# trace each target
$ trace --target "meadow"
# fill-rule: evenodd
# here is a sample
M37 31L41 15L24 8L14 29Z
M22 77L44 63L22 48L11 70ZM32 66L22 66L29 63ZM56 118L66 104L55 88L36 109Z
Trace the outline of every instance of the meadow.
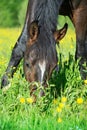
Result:
M75 52L76 41L74 28L69 28L67 34L57 47L59 61L58 62L59 66L59 70L58 72L54 71L48 83L48 89L46 90L46 94L44 97L40 98L38 97L37 103L34 104L32 99L29 94L29 85L25 79L23 71L23 62L22 60L17 70L14 75L14 79L9 79L11 83L10 88L6 91L0 90L0 130L87 130L87 80L82 80L80 74L79 70L78 61L76 62L74 58ZM11 54L12 49L17 39L20 34L21 30L20 28L0 28L0 77L4 74ZM36 84L38 88L36 94L38 95L39 88L37 83L34 84ZM0 79L0 84L1 82L1 78Z

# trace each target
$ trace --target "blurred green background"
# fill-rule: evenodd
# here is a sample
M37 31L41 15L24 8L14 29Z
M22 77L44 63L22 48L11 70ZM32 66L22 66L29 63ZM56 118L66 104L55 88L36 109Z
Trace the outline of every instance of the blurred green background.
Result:
M9 1L5 0L0 0L0 27L15 27L23 25L26 12L27 6L27 4L28 0L7 0Z

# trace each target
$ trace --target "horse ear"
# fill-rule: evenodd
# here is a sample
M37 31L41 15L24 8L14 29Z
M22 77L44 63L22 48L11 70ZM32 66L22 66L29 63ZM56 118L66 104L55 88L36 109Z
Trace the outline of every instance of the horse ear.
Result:
M39 30L38 23L39 22L35 21L31 23L29 29L29 36L32 41L35 41L37 39Z
M64 26L62 29L58 30L55 32L54 33L54 37L57 43L58 42L65 36L65 35L67 31L68 25L66 22Z

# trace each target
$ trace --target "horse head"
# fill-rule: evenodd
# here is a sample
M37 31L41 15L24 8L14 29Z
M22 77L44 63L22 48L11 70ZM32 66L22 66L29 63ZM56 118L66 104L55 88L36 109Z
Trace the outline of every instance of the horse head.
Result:
M45 26L39 26L37 21L35 21L31 23L28 31L29 37L27 42L26 49L24 57L24 69L26 80L30 82L34 82L35 81L40 83L40 84L45 86L46 82L50 77L52 72L55 68L57 66L58 60L56 48L56 43L60 43L58 42L65 36L67 29L67 24L65 24L63 28L54 32L49 32L43 27ZM31 95L33 91L37 89L37 88L38 87L35 86L31 87ZM40 94L41 96L44 95L44 92L41 90Z

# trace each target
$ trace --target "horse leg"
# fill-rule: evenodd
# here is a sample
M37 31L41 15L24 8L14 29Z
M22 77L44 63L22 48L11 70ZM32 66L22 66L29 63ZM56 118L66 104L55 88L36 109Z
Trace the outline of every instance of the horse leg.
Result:
M87 75L87 12L86 14L87 10L87 6L82 7L84 6L80 7L73 11L73 16L72 20L74 24L76 31L76 51L75 56L76 60L80 58L81 58L79 63L80 67L80 71L81 73L82 79L86 79Z
M9 78L13 77L14 72L16 71L17 67L24 55L24 53L26 49L27 35L28 37L27 32L27 31L31 22L34 21L34 14L36 13L34 13L36 5L37 5L38 0L36 0L34 3L33 0L28 0L28 4L26 16L25 21L24 27L22 32L12 51L11 57L7 68L4 75L3 76L1 82L1 88L6 88L5 85L6 87L9 83L9 79L8 81L9 77L11 77Z
M9 83L9 79L8 81L9 77L11 77L9 78L13 77L13 75L16 70L18 65L22 58L23 58L26 46L27 36L27 31L26 26L25 26L22 33L16 43L12 51L11 57L7 68L4 75L2 76L1 83L1 88L6 88L6 87Z

